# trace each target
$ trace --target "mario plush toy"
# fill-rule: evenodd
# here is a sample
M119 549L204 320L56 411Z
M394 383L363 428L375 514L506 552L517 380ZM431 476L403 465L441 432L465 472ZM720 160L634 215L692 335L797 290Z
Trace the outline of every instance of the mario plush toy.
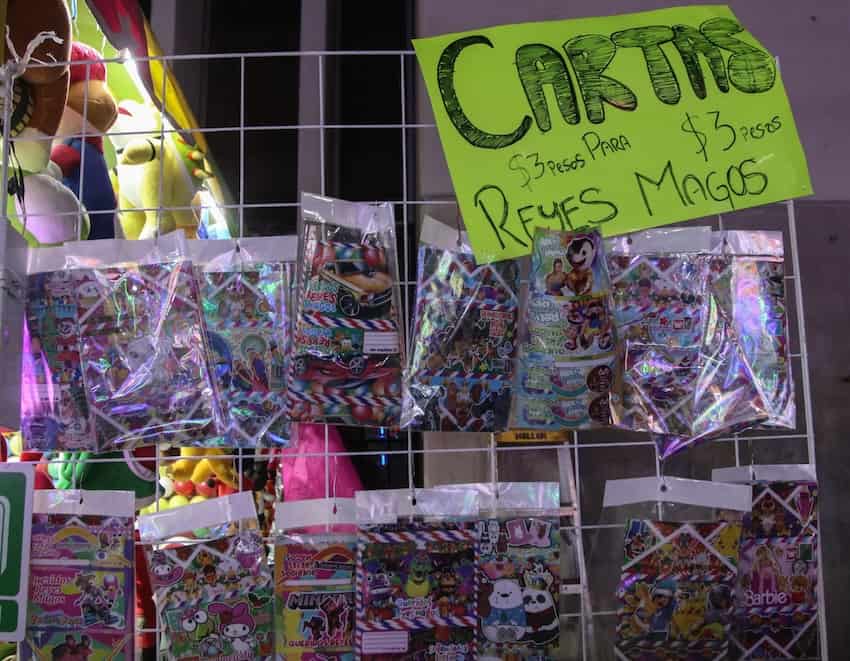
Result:
M71 48L70 85L66 104L50 158L62 169L63 183L77 195L88 212L90 223L89 239L114 238L116 200L103 151L103 135L112 127L117 117L117 105L106 83L107 71L101 55L98 51L82 43L74 42Z

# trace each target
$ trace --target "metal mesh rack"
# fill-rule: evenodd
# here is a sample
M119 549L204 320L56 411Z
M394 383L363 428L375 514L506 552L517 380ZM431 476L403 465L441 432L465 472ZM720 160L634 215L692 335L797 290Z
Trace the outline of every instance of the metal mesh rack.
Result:
M435 209L448 218L457 217L456 202L443 196L423 197L416 192L424 186L411 184L420 145L438 140L434 123L410 116L413 94L422 94L421 80L410 72L416 71L413 51L319 51L263 52L169 56L156 60L227 61L239 68L239 124L234 126L185 127L181 130L235 134L238 139L239 175L234 187L234 203L225 206L235 210L241 235L244 231L246 210L257 208L298 208L298 200L284 199L260 204L246 201L246 166L253 158L245 137L255 132L295 131L300 136L313 133L316 137L320 187L313 193L327 193L326 142L329 131L378 130L397 132L401 156L401 199L393 200L399 227L400 267L405 330L410 328L409 319L416 281L415 247L418 217L424 209ZM353 452L330 452L326 432L324 452L312 455L324 457L325 496L332 496L331 464L337 456L401 456L407 459L408 486L415 489L415 461L418 455L441 455L460 458L486 454L492 481L500 477L500 459L510 462L513 457L556 454L549 480L560 478L567 522L563 531L571 536L576 562L577 582L565 588L566 603L574 605L561 615L568 635L581 635L592 622L609 622L596 628L613 630L609 623L616 621L616 610L593 608L598 601L587 569L595 560L586 555L586 536L609 528L621 537L622 522L608 523L597 516L601 500L600 479L606 478L606 466L594 458L596 450L603 453L618 451L651 454L655 472L660 476L662 469L653 442L645 436L606 432L574 433L570 442L560 445L499 446L492 435L487 443L463 443L457 447L434 447L426 437L420 445L409 431L400 436L397 447ZM786 238L786 262L793 369L798 393L798 428L791 433L746 433L722 439L715 445L730 447L736 465L748 464L756 457L767 462L775 457L763 442L776 440L784 448L793 446L792 456L815 463L815 440L805 326L805 313L798 252L795 206L791 201L781 207L774 205L769 215L774 225L767 229L782 229ZM398 68L400 122L357 124L326 123L327 59L332 58L381 58ZM318 121L273 125L249 125L246 120L246 65L279 61L285 58L311 64L300 71L315 69L315 82L301 80L301 94L315 94L318 101ZM598 637L594 649L585 635L574 647L582 659L603 658L613 641ZM759 220L759 215L745 212L707 220L717 229L736 227ZM819 562L819 636L822 659L827 657L822 566ZM7 85L7 100L4 110L4 146L8 144L11 85ZM14 160L6 147L2 155L2 177L8 181ZM243 451L232 455L242 467ZM155 631L158 644L162 630L158 621ZM162 82L162 97L167 92L165 76ZM165 128L160 133L160 142L165 141ZM593 517L583 515L589 507ZM578 620L582 626L570 626Z

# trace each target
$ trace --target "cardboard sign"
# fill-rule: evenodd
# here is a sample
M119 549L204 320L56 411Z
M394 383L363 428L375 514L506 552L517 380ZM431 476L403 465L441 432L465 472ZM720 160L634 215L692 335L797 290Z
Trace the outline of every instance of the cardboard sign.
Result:
M34 479L34 466L27 464L0 464L0 641L21 642L25 634L29 576L29 559L31 543L32 513L32 498Z
M724 6L692 6L618 16L502 26L414 41L459 204L477 261L488 262L529 254L535 226L571 230L590 225L612 235L812 194L805 158L775 59Z

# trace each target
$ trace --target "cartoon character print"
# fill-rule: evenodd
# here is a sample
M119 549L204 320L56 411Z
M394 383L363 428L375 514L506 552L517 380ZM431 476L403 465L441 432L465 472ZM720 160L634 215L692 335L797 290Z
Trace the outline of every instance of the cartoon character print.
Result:
M180 619L180 627L193 641L200 641L215 633L215 625L211 620L207 612L201 609L194 607L190 607L185 610Z
M262 554L262 547L258 537L252 534L239 536L235 541L234 548L235 558L239 563L243 570L247 570L254 574L258 572L260 568L260 558Z
M499 579L492 583L492 589L488 598L489 611L481 621L483 635L489 640L497 643L516 642L525 636L526 632L527 621L522 588L517 580Z
M252 634L255 629L255 622L250 613L249 604L241 602L232 607L219 601L208 606L209 612L218 616L219 620L219 634L229 642L235 654L240 655L252 653L256 648L258 642Z
M407 580L404 586L404 591L407 596L413 598L424 598L428 596L431 590L431 573L433 570L433 564L430 557L427 552L422 551L414 554L409 562Z
M565 286L576 295L583 295L591 292L593 288L593 266L597 251L596 245L590 236L579 236L572 239L567 246L566 258L571 268L565 279Z
M152 580L155 587L167 587L176 584L184 576L184 569L171 560L166 554L156 550L152 555L151 560L151 566Z

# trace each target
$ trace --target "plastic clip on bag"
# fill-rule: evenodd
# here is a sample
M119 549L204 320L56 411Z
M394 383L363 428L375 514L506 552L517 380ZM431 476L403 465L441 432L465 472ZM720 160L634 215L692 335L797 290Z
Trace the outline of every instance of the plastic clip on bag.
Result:
M478 515L478 494L474 489L459 489L449 491L435 489L361 492L356 493L357 519L361 526L358 536L356 591L357 618L356 622L355 647L362 661L383 659L390 655L405 655L410 658L452 658L463 661L475 658L477 620L476 533L469 520Z
M289 394L292 421L398 428L401 409L401 366L404 361L400 330L397 262L393 212L390 204L370 205L303 194L299 247L298 293Z
M524 340L520 347L511 420L511 428L581 429L610 424L610 390L616 375L615 330L611 314L610 285L601 236L597 231L581 232L563 232L537 228L534 238Z
M226 430L223 436L208 442L229 447L255 447L263 442L272 446L285 446L289 444L290 431L287 416L286 386L290 337L288 322L292 266L296 258L296 237L263 237L234 240L190 241L190 252L198 284L212 366L214 371Z
M620 361L623 366L623 378L612 403L612 417L614 425L633 430L673 435L690 435L697 415L693 401L702 364L709 295L708 274L711 232L709 227L652 230L606 241L608 267L612 284L615 320L620 341Z
M22 429L26 445L31 448L104 450L160 441L184 445L203 444L206 438L217 435L221 417L207 360L208 354L197 288L181 232L146 241L113 240L70 243L60 247L35 249L30 252L22 376Z
M69 658L104 658L129 660L134 658L134 539L133 535L134 493L122 491L39 490L34 492L29 601L26 639L20 647L20 659Z
M259 534L253 495L248 491L138 518L141 541L145 544L156 606L164 630L160 652L162 658L177 660L205 658L223 661L231 659L272 659L274 655L273 580L268 567L264 542Z
M793 428L796 422L793 384L789 357L784 278L782 232L754 231L712 232L707 319L698 374L694 383L692 402L694 414L690 432L681 435L656 437L663 458L703 440L759 426Z
M402 426L434 431L504 431L509 415L514 355L517 341L518 289L518 264L512 260L478 266L469 246L456 243L454 230L427 216L423 222L420 239L417 297L412 335L410 364L406 372Z
M275 527L278 534L275 547L276 647L279 659L311 661L321 658L334 661L353 661L355 609L354 582L356 535L352 532L336 532L352 526L356 521L354 499L328 499L280 502L276 504ZM318 526L326 527L324 533L307 533L303 531Z

